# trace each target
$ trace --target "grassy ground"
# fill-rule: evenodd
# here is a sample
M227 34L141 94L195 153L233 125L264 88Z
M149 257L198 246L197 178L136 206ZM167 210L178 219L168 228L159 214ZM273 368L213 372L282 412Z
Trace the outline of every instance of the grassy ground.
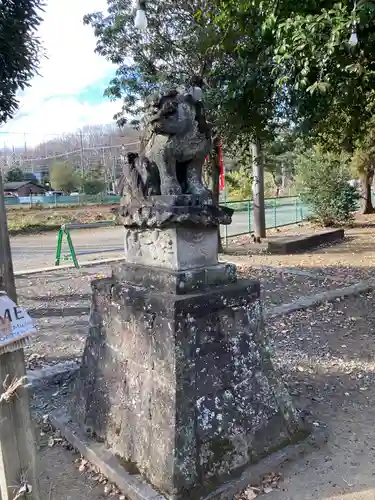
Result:
M87 206L57 207L44 208L32 207L28 208L22 207L8 207L7 213L8 219L8 227L11 234L18 234L32 232L54 230L63 224L74 223L86 223L113 219L113 215L111 209L115 207L114 205L91 205Z

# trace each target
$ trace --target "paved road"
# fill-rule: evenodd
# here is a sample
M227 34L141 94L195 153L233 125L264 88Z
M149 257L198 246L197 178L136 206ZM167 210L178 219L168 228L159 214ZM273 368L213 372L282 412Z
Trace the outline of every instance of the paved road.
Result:
M123 249L123 228L118 227L85 230L71 230L72 240L80 262L85 261L121 257ZM24 235L11 238L12 253L15 271L53 266L55 261L57 233L46 233L41 235ZM266 219L267 227L273 227L296 221L296 206L286 206L277 208L275 225L275 215L273 209L266 209ZM228 236L249 232L249 218L247 212L235 212L233 218L233 223L227 228ZM297 213L298 219L301 214Z

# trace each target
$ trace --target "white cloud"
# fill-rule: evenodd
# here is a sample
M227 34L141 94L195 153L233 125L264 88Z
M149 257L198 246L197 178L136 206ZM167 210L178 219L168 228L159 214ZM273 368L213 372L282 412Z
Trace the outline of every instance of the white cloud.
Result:
M83 125L107 123L111 121L114 113L120 109L120 102L114 103L105 100L96 106L80 102L74 98L88 86L105 78L109 79L114 67L101 56L95 54L95 38L91 27L83 25L82 18L87 12L104 11L107 6L106 0L48 0L39 34L47 57L41 61L40 74L32 80L31 85L20 98L20 111L16 117L1 129L3 139L5 131L10 133L6 135L6 142L20 143L20 133L32 134L36 139L47 135L73 131Z
M119 102L106 102L96 105L91 105L87 103L79 103L73 98L59 99L55 98L42 103L37 111L19 119L10 122L6 129L1 129L0 141L2 140L6 146L17 145L22 145L26 142L28 146L32 146L68 132L73 132L82 127L89 124L96 125L104 125L112 122L114 114L119 110ZM6 135L2 132L6 130Z

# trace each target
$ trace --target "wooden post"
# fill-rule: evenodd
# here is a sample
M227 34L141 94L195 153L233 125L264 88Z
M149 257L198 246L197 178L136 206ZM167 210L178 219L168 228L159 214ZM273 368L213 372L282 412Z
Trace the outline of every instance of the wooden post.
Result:
M28 389L21 386L9 401L0 399L0 500L24 499L31 500L40 500L37 470L34 432L30 410ZM2 280L1 287L15 303L17 299L5 206L4 193L2 177L0 172L0 276ZM26 372L23 348L0 355L0 394L4 393L3 383L18 380L25 376Z
M211 188L213 200L214 204L219 205L220 191L219 185L220 177L220 163L219 152L220 140L217 136L214 140L214 147L213 154L211 154ZM221 239L220 228L220 224L218 227L218 246L219 252L223 251Z

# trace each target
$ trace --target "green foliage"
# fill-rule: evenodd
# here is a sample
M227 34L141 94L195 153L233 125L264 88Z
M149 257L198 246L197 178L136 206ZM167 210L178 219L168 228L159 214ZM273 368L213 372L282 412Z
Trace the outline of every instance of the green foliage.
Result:
M12 118L18 107L17 91L24 90L30 80L37 70L38 64L39 41L36 36L36 31L41 21L39 14L43 1L39 0L6 0L0 2L0 73L1 77L0 92L0 124Z
M373 56L375 48L375 39L373 35L375 28L375 3L368 1L339 3L332 0L323 4L304 1L297 4L287 19L278 24L276 50L276 71L278 72L280 85L288 88L290 103L303 133L315 133L326 146L333 150L344 149L351 153L355 142L366 133L367 123L371 117L375 104L375 74L373 70ZM354 26L357 33L359 42L357 46L351 47L348 42Z
M276 188L278 188L280 184L275 182L275 177L269 172L265 171L264 176L265 196L265 198L271 198L275 197Z
M105 190L105 182L98 179L84 179L82 182L82 188L84 193L88 195L95 195L101 193Z
M25 172L18 167L16 167L9 170L6 175L6 181L9 182L20 182L24 180L25 180Z
M226 173L225 177L228 199L228 200L232 201L247 200L252 198L252 178L249 169L243 168L230 172Z
M132 0L108 0L108 15L93 13L85 17L85 22L94 28L97 39L97 52L113 62L118 67L116 75L105 92L111 99L123 99L123 109L116 117L121 125L126 122L126 116L131 115L135 124L142 111L142 104L151 91L166 82L173 84L186 84L193 75L200 75L205 81L205 102L208 116L224 143L231 144L235 141L248 148L255 138L261 141L272 136L276 117L282 112L277 95L284 93L275 83L273 54L274 20L269 20L269 13L263 3L241 0L236 2L199 0L168 0L147 2L148 34L139 33L134 27L134 14L132 10Z
M97 164L94 168L90 170L82 180L82 188L84 193L88 195L95 195L101 193L105 190L106 185L104 181L104 170L102 164Z
M375 121L373 118L368 125L366 135L360 139L356 141L355 148L352 158L351 163L352 168L355 176L366 174L374 175L375 166Z
M207 44L210 40L214 29L207 22L207 0L168 0L147 2L147 10L148 26L146 35L136 30L134 24L133 0L108 0L108 14L96 13L85 16L84 22L93 27L97 38L96 51L118 66L116 74L105 93L112 99L123 99L123 107L116 117L121 125L127 122L127 116L131 116L135 125L142 110L142 103L152 90L158 88L162 83L181 84L194 75L207 76L212 66L212 61ZM202 8L202 13L199 17L195 14Z
M79 177L75 170L73 165L67 162L57 162L52 165L50 177L51 185L53 189L60 190L64 192L69 193L74 191L79 188L81 182Z
M339 155L332 153L323 152L320 148L314 148L298 156L296 163L297 171L297 184L301 199L305 203L312 209L314 219L323 226L329 226L347 223L352 219L352 212L356 211L359 198L358 191L347 183L350 179L349 156L343 153Z
M297 3L284 0L280 2L253 0L168 0L147 2L148 33L140 33L134 27L133 0L108 0L108 14L94 13L85 17L85 23L93 26L97 40L96 51L117 66L117 71L105 94L112 99L123 99L123 107L116 117L122 125L130 115L135 125L141 113L144 100L152 90L166 82L174 84L186 83L192 75L201 75L206 82L205 99L210 120L232 156L242 167L226 175L230 198L249 198L251 191L251 143L260 143L266 174L267 194L271 195L284 177L293 178L298 158L299 164L308 162L308 153L301 156L298 136L302 138L305 148L320 144L326 152L315 149L309 165L319 173L317 180L325 196L325 175L333 190L332 173L324 166L323 155L332 166L343 150L352 153L356 150L352 164L370 174L372 158L370 148L364 141L375 106L375 73L373 69L373 55L375 51L375 4L366 0L357 3L355 9L351 2L338 3L334 0L328 0L323 3L307 0ZM333 220L345 219L351 195L342 182L340 194L335 194L337 202ZM356 48L347 43L354 25L360 42ZM317 210L325 221L329 221L322 208ZM347 206L339 196L346 192ZM341 166L347 163L337 160Z
M275 85L277 76L274 72L273 50L275 37L274 23L267 2L244 0L231 1L216 0L216 9L210 9L209 14L210 22L215 28L215 36L211 38L211 51L216 57L211 71L212 87L208 97L213 116L223 138L229 143L238 142L242 148L249 149L252 142L259 141L263 143L273 137L277 120L282 110L281 101L283 90Z

